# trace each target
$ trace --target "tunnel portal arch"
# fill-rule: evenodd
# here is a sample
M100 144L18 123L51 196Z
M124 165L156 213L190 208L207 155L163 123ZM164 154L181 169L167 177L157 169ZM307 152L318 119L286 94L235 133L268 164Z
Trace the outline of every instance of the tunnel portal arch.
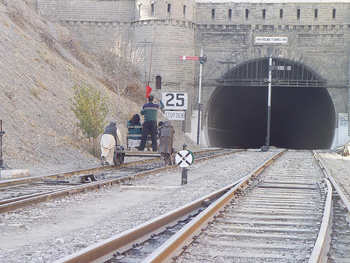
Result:
M327 89L325 81L313 71L301 64L290 60L279 58L273 58L272 74L271 119L270 145L283 148L298 149L327 149L331 147L335 130L335 110L333 102ZM264 145L267 132L267 109L269 58L262 58L249 61L235 67L224 75L219 81L208 102L207 121L207 137L210 146L246 148L259 148Z

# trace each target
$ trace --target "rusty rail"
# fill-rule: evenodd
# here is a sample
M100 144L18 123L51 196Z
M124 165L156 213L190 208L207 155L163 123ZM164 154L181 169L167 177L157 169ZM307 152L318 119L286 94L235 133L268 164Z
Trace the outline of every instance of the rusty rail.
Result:
M238 181L215 192L178 209L156 218L141 225L111 238L63 258L54 263L62 263L99 262L103 262L113 258L113 254L117 251L121 253L132 248L132 245L149 239L151 235L166 228L166 226L176 221L202 206L203 200L212 200L217 198L227 192L232 193L236 192L237 189L248 183L251 177L260 173L272 162L286 151L285 150L278 153L262 165L257 168L250 174ZM178 239L177 240L174 245L170 245L167 249L163 247L168 245L168 241L162 245L162 249L158 250L149 256L153 259L146 258L145 262L164 262L165 259L170 259L176 247L180 246L179 242L183 243L188 237L186 234ZM208 217L212 215L211 212L207 212L208 208L203 213L208 214ZM184 232L181 230L175 235L177 236ZM195 225L195 227L199 227L200 223ZM219 198L218 202L224 202ZM197 219L193 219L190 224L195 221ZM223 200L227 200L226 196ZM153 257L155 253L157 257Z
M238 184L236 185L222 197L217 200L213 205L200 214L201 215L194 219L188 224L173 236L166 242L146 258L143 262L166 262L171 260L186 244L190 243L190 240L201 231L202 227L211 219L231 200L238 190L247 185L253 177L259 174L269 165L276 159L287 151L285 150L278 153L261 166L257 168L251 173L242 178Z
M67 189L53 191L45 193L39 193L6 201L6 200L0 202L0 214L28 206L34 204L68 196L89 190L98 189L102 187L122 183L134 179L140 178L147 175L157 172L166 171L171 171L179 168L175 165L172 166L162 167L119 178L91 182L87 184L71 187ZM155 159L150 159L146 160L138 161L117 165L105 166L82 170L75 171L44 176L40 176L27 178L8 180L0 183L0 187L5 187L22 183L29 183L35 181L41 181L48 178L57 179L61 177L68 176L91 174L103 171L115 169L117 167L123 167L132 166L138 164L143 164L146 162L153 162ZM241 151L229 151L212 156L208 156L196 160L198 161L205 160L216 157L236 153ZM196 154L203 153L201 152Z

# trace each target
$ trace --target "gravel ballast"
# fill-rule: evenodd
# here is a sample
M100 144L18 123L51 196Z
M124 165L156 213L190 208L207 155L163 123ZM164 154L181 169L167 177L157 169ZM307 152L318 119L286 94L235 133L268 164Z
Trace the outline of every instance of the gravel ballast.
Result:
M0 215L0 230L2 234L0 245L0 262L51 262L99 242L192 201L198 198L232 183L251 172L256 167L269 159L277 150L272 149L268 152L262 152L258 150L253 150L221 157L217 159L194 163L188 170L188 181L187 185L181 185L181 169L171 172L150 176L134 181L132 186L114 186L102 189L98 191L90 192L48 202ZM348 177L350 164L350 159L331 153L322 153L321 157L331 171L336 173L342 181L342 185L350 192L350 186Z

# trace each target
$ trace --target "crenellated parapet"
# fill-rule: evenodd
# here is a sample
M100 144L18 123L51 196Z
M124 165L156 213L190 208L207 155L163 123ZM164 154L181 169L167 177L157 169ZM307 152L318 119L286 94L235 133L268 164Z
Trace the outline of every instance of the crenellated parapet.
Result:
M135 0L135 20L144 21L142 20L156 19L160 20L173 19L178 20L195 21L195 8L196 4L194 0L185 0L181 1L171 0Z

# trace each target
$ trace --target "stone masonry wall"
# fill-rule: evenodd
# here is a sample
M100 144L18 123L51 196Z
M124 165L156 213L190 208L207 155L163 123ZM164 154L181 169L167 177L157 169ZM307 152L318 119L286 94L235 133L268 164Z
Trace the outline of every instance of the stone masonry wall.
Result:
M47 18L51 21L69 20L70 21L96 21L103 22L101 21L118 22L129 22L133 21L135 16L134 4L134 0L99 1L93 0L82 0L78 1L64 0L37 0L37 10L42 16Z
M349 10L349 3L339 1L338 3L332 2L334 3L302 3L302 1L283 3L259 3L252 1L252 3L247 2L221 1L221 3L217 3L213 2L199 3L196 6L196 23L201 24L209 24L213 23L218 25L227 24L265 25L327 25L343 23L350 23ZM333 10L335 10L335 16L333 16ZM231 9L231 17L229 16L230 12ZM298 14L298 10L300 10L299 16ZM213 9L215 10L213 16Z
M288 59L304 65L323 79L329 88L330 94L335 104L336 112L345 112L349 107L349 103L343 98L347 96L347 87L349 83L350 26L350 4L334 3L330 4L308 3L285 4L215 3L198 3L196 11L196 47L203 46L205 55L209 58L204 68L202 100L205 107L215 87L215 80L220 79L227 72L245 62L250 60L268 57L268 48L272 46L272 57L278 57ZM288 44L256 44L254 38L258 36L271 36L288 37ZM298 18L298 8L300 12L300 18ZM265 20L263 16L263 10L265 10Z
M60 21L61 25L65 26L83 43L85 47L93 53L99 55L107 50L111 49L115 44L117 38L120 37L124 40L134 39L134 28L132 23L103 22L83 21L85 22L75 21L70 21L64 20Z
M152 47L151 42L153 42L153 47L151 77L151 82L153 83L156 76L161 76L165 84L170 86L182 84L186 85L193 84L194 80L194 76L193 63L188 63L179 60L180 55L194 56L194 29L192 23L185 23L182 21L170 20L168 21L158 21L154 23L139 23L135 27L135 42L142 44L145 40L149 43L147 46L147 51L146 62L149 62ZM149 71L149 63L146 64L147 72ZM179 39L183 40L180 43Z
M203 68L202 99L204 109L218 79L230 70L249 60L267 57L267 49L272 46L272 56L291 60L303 65L326 81L337 112L348 111L350 104L346 99L349 85L350 23L350 4L343 0L318 3L303 3L299 1L295 3L272 3L240 1L221 1L169 0L108 0L103 1L91 0L63 0L30 0L41 15L52 21L58 21L69 28L92 52L100 52L112 46L117 36L136 41L145 51L145 81L149 81L154 86L154 78L159 75L162 79L162 91L188 91L191 109L197 109L199 63L192 61L179 61L179 55L199 56L201 47L209 60ZM288 37L287 44L257 44L254 37ZM149 76L151 53L152 51L152 68Z

